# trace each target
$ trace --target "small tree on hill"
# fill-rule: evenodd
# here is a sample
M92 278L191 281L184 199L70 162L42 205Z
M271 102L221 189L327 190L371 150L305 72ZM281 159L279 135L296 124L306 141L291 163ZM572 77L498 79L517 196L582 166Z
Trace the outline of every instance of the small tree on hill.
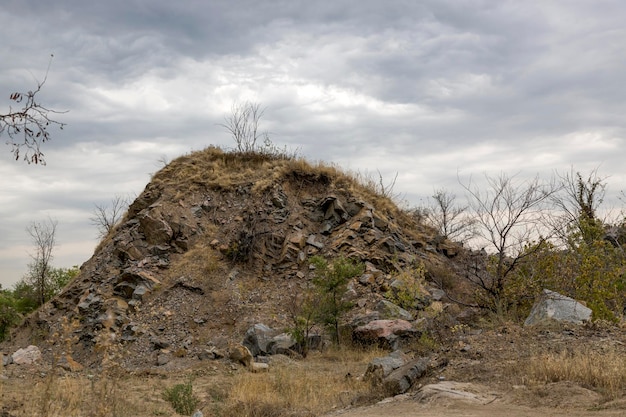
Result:
M35 289L38 303L40 306L46 302L50 284L51 261L53 260L52 251L56 244L55 236L56 232L57 222L49 219L45 222L32 222L27 229L27 231L31 237L35 249L35 253L30 255L33 261L29 266L29 271L27 277L28 280Z
M554 195L552 199L553 203L561 213L554 223L553 227L560 238L567 243L573 234L589 243L603 236L603 222L598 215L598 210L604 200L606 185L605 178L600 177L595 169L586 178L579 172L574 173L573 170L568 173L559 176L561 183L562 192Z
M100 205L96 204L94 210L94 215L90 219L91 223L97 227L100 238L107 236L120 221L122 218L128 205L128 199L117 194L111 201L110 205Z
M350 309L352 304L344 299L348 284L351 279L362 274L364 270L364 265L360 262L356 262L343 257L336 259L330 265L325 259L320 256L315 256L311 259L311 263L315 268L315 273L312 281L317 295L314 315L319 323L325 326L330 332L336 343L339 344L339 322L344 313Z
M233 104L230 115L225 116L225 123L221 124L231 135L236 145L237 151L242 152L253 152L257 150L257 142L261 141L266 142L269 140L268 133L259 131L259 124L262 117L264 115L265 109L258 103L246 101L246 102Z
M15 300L10 292L10 291L0 289L0 342L6 339L9 334L9 329L20 322L20 316L15 305Z
M286 330L294 339L300 348L300 352L305 359L308 354L311 333L316 325L315 317L316 307L316 301L311 287L303 291L296 291L292 292L290 297L287 302L287 313L291 321L291 325Z

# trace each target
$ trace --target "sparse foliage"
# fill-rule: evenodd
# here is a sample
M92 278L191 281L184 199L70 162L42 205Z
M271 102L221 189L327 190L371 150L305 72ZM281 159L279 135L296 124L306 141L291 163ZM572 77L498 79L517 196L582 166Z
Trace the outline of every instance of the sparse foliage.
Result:
M377 195L395 201L401 200L401 195L395 192L394 190L398 175L397 171L392 180L386 182L381 172L377 170L377 176L367 171L362 173L358 171L353 174L357 181Z
M38 288L32 278L32 274L30 272L13 286L12 294L15 301L15 305L19 313L23 314L27 314L33 311L42 304ZM46 279L46 287L45 300L48 301L61 291L71 280L77 276L80 271L77 265L70 268L58 268L50 267Z
M4 134L8 136L7 144L12 147L12 152L17 161L22 154L24 160L28 163L40 164L45 165L44 155L40 146L51 139L49 128L57 125L61 130L66 125L53 119L54 114L64 113L47 108L40 103L37 96L46 82L48 71L42 81L37 83L37 88L33 91L23 92L14 92L8 96L10 100L22 108L15 109L10 106L8 112L0 115L0 135Z
M93 217L90 218L91 223L97 227L99 235L101 238L109 234L121 220L128 206L128 198L117 195L111 200L110 205L100 205L96 204L93 213Z
M44 222L32 222L27 229L35 249L35 253L30 255L33 261L29 266L29 271L26 279L36 290L38 306L44 304L47 300L47 296L49 293L50 282L51 262L53 258L52 252L56 244L56 232L57 222L49 218Z
M292 293L292 297L288 300L287 307L287 312L291 321L291 326L285 330L291 335L297 343L300 348L300 352L305 358L308 354L309 350L309 342L311 333L316 324L315 317L315 299L310 288L305 291L296 291Z
M0 342L6 339L9 333L10 328L19 323L20 319L20 315L16 306L16 301L10 292L6 290L0 290Z

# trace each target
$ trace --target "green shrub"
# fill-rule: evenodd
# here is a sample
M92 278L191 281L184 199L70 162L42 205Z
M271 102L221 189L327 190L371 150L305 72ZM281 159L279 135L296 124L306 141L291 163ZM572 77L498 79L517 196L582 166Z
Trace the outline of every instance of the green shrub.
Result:
M403 270L393 275L393 279L392 288L384 295L393 303L407 310L419 308L425 301L426 290L424 289L426 269L423 263L420 262L409 269Z
M310 259L311 264L315 266L315 275L313 281L315 296L314 298L315 302L313 315L316 322L325 326L330 332L337 345L339 342L339 321L342 315L352 307L352 304L343 298L346 291L348 282L353 278L360 275L364 272L364 263L355 261L342 257L335 259L330 265L325 259L320 256L315 256Z
M176 412L182 415L192 415L194 412L199 402L198 398L193 395L192 381L190 379L187 383L179 384L165 390L163 394L163 398L170 403Z
M9 292L0 290L0 342L7 338L9 334L10 328L19 323L21 317L16 307L16 301Z

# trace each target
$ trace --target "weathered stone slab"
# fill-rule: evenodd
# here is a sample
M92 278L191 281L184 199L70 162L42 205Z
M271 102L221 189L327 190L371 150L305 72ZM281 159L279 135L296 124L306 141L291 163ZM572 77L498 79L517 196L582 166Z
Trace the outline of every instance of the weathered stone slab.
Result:
M424 376L427 372L429 368L429 358L420 358L409 363L395 370L383 380L383 385L386 392L390 395L396 395L404 393L409 390L416 380Z

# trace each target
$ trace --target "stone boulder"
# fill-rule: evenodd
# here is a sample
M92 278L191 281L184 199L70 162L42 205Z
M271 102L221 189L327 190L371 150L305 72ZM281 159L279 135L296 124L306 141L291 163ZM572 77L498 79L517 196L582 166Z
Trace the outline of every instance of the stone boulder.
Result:
M21 365L30 365L40 360L42 355L40 350L37 346L31 345L23 349L19 349L14 353L12 355L12 360L14 364Z
M242 344L249 349L253 357L256 357L260 355L266 355L270 353L269 346L273 339L279 332L262 323L258 323L248 329L244 337Z
M386 356L374 358L368 365L367 369L364 376L364 379L375 385L382 383L383 379L390 375L395 370L403 366L407 361L406 355L401 350L397 350Z
M229 359L233 362L240 363L250 370L253 362L253 356L250 351L246 346L242 345L234 345L229 347Z
M302 348L292 336L288 334L269 327L261 323L257 323L246 331L242 345L247 347L255 358L261 356L281 354L285 354L289 355L295 352L301 352ZM321 336L317 335L309 335L309 349L321 349Z
M7 366L13 363L13 359L11 355L5 355L1 353L0 354L2 360L2 364L3 366Z
M146 242L151 245L168 244L172 240L174 233L169 224L157 213L145 213L139 217L141 231L144 233Z
M397 319L395 320L375 320L365 325L357 327L353 332L352 337L355 342L364 345L376 344L384 348L389 348L396 351L399 348L403 341L412 339L420 336L420 332L416 329L406 320Z
M419 389L414 398L421 403L426 403L434 401L450 400L481 404L488 404L492 402L497 398L497 394L492 391L488 387L472 383L467 383L451 381L442 381L438 383L425 385Z
M380 317L384 319L400 319L408 321L413 321L413 316L408 311L397 305L387 300L380 300L376 307L376 311L380 312Z
M416 381L426 375L429 370L429 358L419 358L404 365L395 370L383 380L383 386L388 395L393 396L405 393L407 391L411 388Z
M292 336L286 333L281 333L270 340L267 346L268 353L273 355L278 354L288 354L293 351L298 350L298 344Z
M552 319L558 321L580 324L590 319L592 311L588 308L575 300L550 290L544 289L542 293L534 305L528 317L523 324L527 326L534 325L543 321Z

